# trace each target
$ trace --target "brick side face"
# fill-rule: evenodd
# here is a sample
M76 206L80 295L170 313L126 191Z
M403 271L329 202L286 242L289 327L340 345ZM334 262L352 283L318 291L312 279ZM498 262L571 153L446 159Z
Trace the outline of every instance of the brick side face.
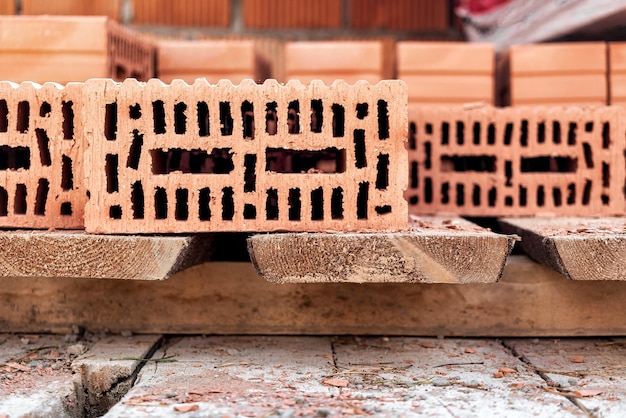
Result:
M319 0L314 2L285 0L243 0L243 9L242 13L245 27L252 29L293 29L297 28L308 29L335 29L340 27L342 23L342 0Z
M121 0L92 0L88 1L80 0L56 0L52 1L44 0L21 0L23 15L66 15L64 16L77 15L106 16L115 20L119 20Z
M376 85L360 82L353 86L338 82L329 87L317 81L305 87L297 81L282 85L272 81L261 85L245 82L235 88L229 81L211 85L200 79L190 86L182 82L165 85L155 79L143 84L130 80L120 84L102 80L91 80L85 86L86 135L90 145L85 155L86 179L92 197L86 207L86 228L88 232L123 233L290 230L295 231L394 229L406 227L407 212L403 192L406 186L406 85L399 81L382 82Z
M350 0L350 17L352 29L362 30L371 29L400 30L412 31L427 30L447 30L449 26L449 2L438 0Z
M226 27L230 25L231 5L232 1L216 0L133 0L133 24L140 25L159 25L182 26L193 26Z
M0 82L0 170L4 173L0 177L0 227L52 228L76 229L83 227L83 212L87 197L83 182L83 131L80 112L82 97L82 84L69 84L65 87L50 83L41 86L30 83L17 84Z
M13 0L0 0L0 15L11 15L15 14L15 1Z
M409 110L410 127L409 142L409 187L406 194L410 213L421 214L448 212L469 216L531 216L543 213L579 216L621 214L624 210L624 163L623 159L625 130L623 109L615 107L581 108L552 107L548 108L501 108L483 107L474 109L452 108L428 108L411 106Z

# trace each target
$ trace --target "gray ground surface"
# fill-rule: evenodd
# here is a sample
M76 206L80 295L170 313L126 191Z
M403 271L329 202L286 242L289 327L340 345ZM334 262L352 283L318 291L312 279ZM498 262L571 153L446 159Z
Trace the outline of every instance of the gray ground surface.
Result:
M68 336L32 335L0 335L0 417L188 417L401 416L482 417L486 416L619 417L626 415L626 348L620 339L478 339L355 337L212 337L113 336L84 334L78 331Z

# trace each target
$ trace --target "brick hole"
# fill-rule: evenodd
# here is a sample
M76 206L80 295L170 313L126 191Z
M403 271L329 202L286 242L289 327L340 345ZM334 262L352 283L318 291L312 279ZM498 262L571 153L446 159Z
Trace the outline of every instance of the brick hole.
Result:
M545 202L545 195L544 186L540 185L537 189L537 195L536 197L537 205L541 207L544 206Z
M449 143L449 132L450 126L448 122L443 122L441 126L441 145L448 145Z
M480 144L481 126L479 122L474 122L473 127L473 143L474 145L478 145Z
M512 186L512 180L513 172L512 165L512 161L508 160L506 161L505 162L505 173L506 181L505 185L508 186Z
M21 168L28 170L30 167L30 148L26 147L12 147L4 145L0 147L0 170L17 170Z
M521 146L526 147L528 146L528 121L526 120L522 120L521 122L520 135L520 142Z
M427 176L424 180L424 201L429 204L432 203L433 199L433 192L432 179L428 177Z
M359 182L359 187L357 195L357 219L367 219L368 215L369 186L369 182Z
M34 215L44 216L45 214L46 205L49 191L49 181L44 178L40 178L38 182L34 210Z
M244 219L256 219L256 208L254 205L250 204L245 204L244 207L243 211L243 215Z
M42 166L51 166L51 158L49 146L49 139L46 133L46 131L40 128L36 128L35 131L39 151L40 161Z
M20 101L18 104L17 120L17 124L16 128L18 132L22 133L26 133L29 127L30 111L30 103L27 101Z
M456 183L456 205L460 207L464 206L465 202L465 189L464 184L460 183Z
M288 216L290 221L299 221L301 218L301 192L299 188L293 188L289 190L288 200L289 210Z
M583 150L585 162L587 168L593 168L594 166L593 156L592 149L589 143L585 142L583 144Z
M519 205L522 207L526 207L527 203L527 188L523 186L519 186Z
M51 105L47 102L44 101L41 105L40 108L39 116L42 117L48 117L51 111Z
M487 144L490 145L495 145L496 139L495 123L491 123L488 125L487 134Z
M578 164L577 158L567 157L543 156L537 157L521 157L520 164L521 172L542 172L565 173L576 173Z
M63 216L71 216L73 212L71 202L63 202L60 206L60 215Z
M7 102L5 99L1 99L0 102L0 132L7 132L8 130L8 107Z
M337 188L333 188L331 196L331 218L337 220L343 219L343 188L338 186Z
M109 207L109 217L112 219L121 219L122 217L122 209L120 205L114 205Z
M418 197L416 196L411 196L409 199L409 204L413 205L417 205L419 201Z
M266 201L266 220L278 220L279 216L278 199L278 191L275 189L268 189L266 193L267 194Z
M552 193L553 197L553 203L555 207L558 207L562 205L562 195L561 190L557 187L553 187Z
M15 193L14 198L14 214L26 214L27 210L27 189L25 184L17 184Z
M252 103L248 101L244 101L241 107L242 123L243 137L246 138L254 139L255 133L254 108Z
M288 128L288 132L291 134L296 134L300 133L300 125L299 121L300 115L300 108L298 100L294 100L289 103L288 108L287 122Z
M6 189L2 187L0 187L0 217L6 217L8 214L8 193Z
M445 182L441 184L441 203L444 204L448 204L450 200L449 195L450 188L448 182Z
M210 200L211 202L210 192L210 188L203 188L199 190L198 206L199 204L199 219L202 221L208 221L211 219Z
M155 219L166 219L168 216L168 202L166 189L162 187L156 187L154 197Z
M187 116L186 115L187 105L183 102L179 102L174 105L174 128L175 134L181 135L186 133Z
M379 215L384 215L392 212L392 207L389 205L385 205L381 206L375 206L375 212Z
M505 199L505 206L510 207L514 206L513 205L513 198L510 196L506 196Z
M603 141L602 142L602 146L604 149L608 149L610 145L611 141L610 136L610 126L609 122L604 122L606 123L603 123L602 133L602 137ZM1 114L1 109L0 111L0 116ZM1 118L0 120L0 125L1 123Z
M609 196L605 194L602 194L601 196L601 200L603 205L608 205L610 201Z
M152 102L154 133L157 134L166 134L166 126L165 113L164 102L160 100Z
M384 140L389 138L389 120L388 105L386 101L382 100L378 100L377 104L378 112L378 135L380 140Z
M322 133L323 119L323 104L321 99L316 100L311 100L311 122L310 124L311 132L318 133Z
M495 207L497 199L497 191L496 187L491 187L488 193L488 205L491 207Z
M144 219L145 215L145 199L143 187L141 181L137 181L132 184L131 189L131 205L133 213L133 219Z
M474 206L480 206L481 202L481 190L479 185L474 185L472 192L472 202Z
M266 166L264 170L279 173L340 173L345 172L345 168L346 154L345 150L332 147L317 151L305 150L295 150L279 148L266 148Z
M74 139L74 118L73 101L62 101L62 114L63 120L62 124L63 138L67 140Z
M505 125L504 139L503 140L504 145L510 145L512 141L513 131L513 127L514 129L513 123L510 122Z
M409 149L414 150L416 150L417 146L416 141L416 126L415 122L410 122L409 127L409 134L408 139L409 145Z
M610 167L608 163L604 162L602 164L602 186L605 187L610 187Z
M411 161L411 166L410 177L411 185L410 187L415 190L418 186L418 163L414 161L412 163Z
M496 172L496 157L487 155L472 156L442 155L440 162L442 172L464 172L468 171L477 172Z
M546 138L545 137L545 128L546 130L545 122L539 122L537 126L537 139L538 143L544 143Z
M333 114L332 127L333 125L333 137L343 137L345 134L345 110L343 106L335 103L331 107Z
M187 150L178 148L174 148L166 151L162 149L154 149L149 151L152 161L151 165L153 174L169 174L173 172L179 171L183 173L200 174L228 174L234 170L233 153L230 148L213 148L210 154L203 150L197 149Z
M456 130L457 128L456 136L456 140L458 145L463 145L464 143L464 123L461 121L457 121L456 124Z
M323 195L323 189L320 187L311 191L311 220L324 220L324 210L323 204L324 200Z
M572 121L569 125L568 132L568 145L575 145L576 143L576 138L577 124L573 122Z
M244 157L244 192L254 192L256 189L256 172L257 154L245 154Z
M210 135L210 127L209 110L208 105L205 101L197 102L197 112L198 132L199 137L205 137Z
M361 129L355 129L353 136L354 140L355 164L356 168L363 168L367 166L365 136L365 130Z
M62 155L61 168L61 186L62 190L66 191L73 190L74 186L73 181L73 174L72 159L66 155Z
M585 131L588 132L592 132L593 130L594 125L593 121L589 121L585 123Z
M432 159L431 157L432 153L432 149L431 142L429 141L424 143L425 158L424 163L425 169L430 170L432 166Z
M107 154L105 158L105 172L107 183L107 192L110 193L118 192L119 188L118 173L118 154Z
M130 148L127 160L126 166L133 169L137 170L139 168L139 164L143 142L143 134L139 134L139 131L135 129L132 134L133 134L133 139Z
M115 68L115 79L118 80L122 80L127 78L127 72L125 67L121 65L116 65Z
M568 195L566 201L568 205L574 205L576 202L576 187L575 183L570 183L567 187L568 191Z
M561 129L560 122L556 121L553 121L553 137L552 139L554 144L560 144L561 142Z
M358 103L356 106L356 115L358 119L362 120L369 115L369 107L368 103Z
M104 135L107 140L115 140L117 133L117 103L110 103L105 105L105 118Z
M187 220L189 216L189 212L188 203L189 194L188 189L182 188L178 188L175 193L176 204L175 207L175 220Z
M233 124L234 122L231 113L231 107L229 102L220 102L219 106L220 114L220 131L223 136L228 136L232 135L233 129Z
M429 135L432 135L433 133L433 127L432 123L426 123L424 126L425 133Z
M234 203L234 191L232 187L224 187L222 190L222 220L232 220L234 216L234 210L235 212Z
M277 131L278 118L277 107L277 102L267 102L266 105L265 128L265 132L269 135L276 135Z
M587 180L584 187L582 197L582 204L585 205L589 205L591 193L592 186L592 182L589 180Z
M377 170L376 185L376 189L382 190L386 190L389 184L389 154L379 154L378 157Z
M129 117L134 120L136 120L140 118L141 116L141 106L137 103L134 105L129 106Z

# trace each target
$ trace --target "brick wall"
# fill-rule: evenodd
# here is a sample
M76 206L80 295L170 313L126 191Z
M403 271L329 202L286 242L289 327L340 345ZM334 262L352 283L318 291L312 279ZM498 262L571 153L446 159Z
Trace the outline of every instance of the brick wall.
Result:
M89 232L170 232L295 230L301 231L383 229L403 228L406 224L406 202L403 197L406 180L406 86L400 81L382 82L376 85L360 82L353 86L340 82L327 86L318 82L305 86L296 81L283 85L269 81L261 86L246 82L236 87L227 81L211 85L199 79L192 87L180 81L166 86L156 79L142 85L130 79L121 84L93 79L85 85L85 131L90 145L85 155L86 180L92 196L86 208L86 227Z

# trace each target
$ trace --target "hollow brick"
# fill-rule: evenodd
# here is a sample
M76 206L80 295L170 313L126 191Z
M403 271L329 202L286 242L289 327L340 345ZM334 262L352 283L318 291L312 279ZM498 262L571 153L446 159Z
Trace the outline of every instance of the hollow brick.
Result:
M449 29L450 13L450 5L449 1L431 0L351 0L349 10L352 29L363 30L387 30L420 31L437 30L444 31Z
M52 1L46 0L21 0L21 15L48 15L81 16L85 15L98 16L106 16L115 20L119 20L121 0L92 0L88 1L80 0L56 0Z
M571 215L581 216L622 214L625 208L623 187L625 175L623 158L625 135L624 109L617 107L531 107L497 108L486 106L475 108L409 106L410 129L409 140L409 187L406 192L410 214L429 214L446 212L469 216L530 216L540 214Z
M163 25L176 26L219 27L225 28L230 25L231 11L231 1L217 0L133 0L133 24L138 25Z
M315 2L284 0L243 0L242 7L243 22L246 28L253 29L285 29L289 28L314 29L337 29L341 27L342 21L342 0L319 0Z
M131 79L119 84L108 80L92 80L85 84L85 132L89 145L85 154L86 180L91 196L84 212L87 232L112 233L143 233L288 230L293 231L351 231L373 229L385 230L405 228L407 223L407 205L403 195L406 184L406 85L400 81L384 81L372 86L364 81L351 85L338 81L329 86L318 81L307 85L294 81L283 85L271 80L259 85L247 80L236 86L225 79L214 86L199 78L192 86L177 80L168 86L157 79L142 84Z
M15 1L13 0L0 0L0 15L14 15L16 10L15 9Z
M87 197L83 181L83 129L81 118L82 84L71 83L64 87L49 82L42 86L32 83L17 84L8 82L0 82L0 89L0 194L0 226L16 228L40 228L73 229L82 228L84 207Z
M108 22L107 39L107 46L109 73L113 79L121 81L127 78L134 78L141 81L145 81L156 76L156 67L155 65L157 53L156 45L151 41L141 36L136 32L130 30L112 21Z

